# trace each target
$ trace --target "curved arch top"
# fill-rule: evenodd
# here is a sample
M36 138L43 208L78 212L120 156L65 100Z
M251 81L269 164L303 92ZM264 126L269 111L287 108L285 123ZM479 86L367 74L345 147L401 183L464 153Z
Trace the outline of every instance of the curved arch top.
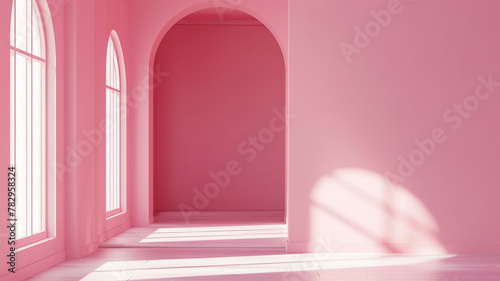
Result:
M125 94L126 92L126 72L125 63L122 46L120 42L119 36L115 30L110 31L109 39L107 40L112 40L115 51L115 54L117 58L118 63L117 63L119 71L119 87Z
M205 2L192 5L184 9L177 13L166 22L163 27L158 34L152 46L149 61L151 67L154 62L157 51L161 41L170 29L178 22L183 18L195 12L206 9L212 8L216 8L214 5L214 1L209 1ZM240 3L236 6L230 8L247 14L253 17L265 26L273 36L279 46L286 66L288 64L286 58L286 54L287 54L285 46L276 30L273 27L265 18L250 8L244 5L244 3Z
M50 8L46 0L37 0L36 2L38 5L40 16L42 24L41 25L43 29L44 33L44 44L46 48L45 53L46 56L49 74L52 70L55 74L55 69L50 69L51 67L55 67L56 63L56 47L54 29L52 21L52 17ZM50 76L55 77L55 75Z

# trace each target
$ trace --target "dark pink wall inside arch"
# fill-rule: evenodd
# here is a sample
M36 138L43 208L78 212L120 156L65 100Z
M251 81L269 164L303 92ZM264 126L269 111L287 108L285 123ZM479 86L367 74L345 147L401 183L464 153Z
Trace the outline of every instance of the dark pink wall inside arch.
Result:
M285 104L285 69L283 57L279 46L271 33L263 26L205 25L175 25L166 35L160 45L156 56L155 67L169 76L162 75L154 94L154 116L155 210L179 210L180 204L202 210L285 210L285 130L270 131L270 122L275 120L278 127L284 127L273 109L282 112ZM195 188L204 194L204 187L214 181L210 173L225 170L229 161L237 161L242 172L231 177L227 187L219 187L214 198L195 198ZM257 144L249 144L253 135L257 138ZM200 204L194 203L193 198Z
M157 0L141 1L130 1L130 44L131 52L129 69L136 69L128 75L130 94L129 101L134 101L136 105L130 112L128 119L128 126L129 132L128 137L129 189L132 200L130 207L131 220L134 226L145 226L153 221L153 185L153 162L154 158L153 143L153 100L152 89L148 83L148 73L150 68L154 63L153 59L160 41L171 26L183 17L201 9L213 8L214 1L198 0L167 1ZM235 8L250 14L266 25L273 34L287 57L288 53L288 0L269 1L247 0L236 5Z

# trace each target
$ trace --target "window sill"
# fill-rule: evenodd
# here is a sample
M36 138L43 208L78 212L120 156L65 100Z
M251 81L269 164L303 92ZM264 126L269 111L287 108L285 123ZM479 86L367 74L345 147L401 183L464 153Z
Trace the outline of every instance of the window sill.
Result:
M114 214L107 217L106 216L106 220L110 220L126 214L126 212L125 211L121 211L118 213Z
M55 237L48 237L41 240L39 240L35 242L23 246L16 250L19 252L35 247L53 240L55 240Z

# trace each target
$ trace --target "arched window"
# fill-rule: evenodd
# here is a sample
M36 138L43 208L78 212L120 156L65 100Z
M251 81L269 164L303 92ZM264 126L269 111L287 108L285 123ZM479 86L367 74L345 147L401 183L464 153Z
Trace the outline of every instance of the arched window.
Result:
M46 215L47 151L47 83L46 42L43 22L38 5L36 0L14 0L12 8L10 41L11 87L11 163L15 166L16 188L16 206L15 210L17 247L22 246L46 237Z
M106 120L107 124L106 139L106 214L108 217L121 212L122 210L121 202L122 198L122 135L122 128L125 115L121 112L124 102L124 95L122 87L122 83L124 80L121 65L121 54L117 57L117 47L120 51L118 38L113 30L108 40L106 64Z

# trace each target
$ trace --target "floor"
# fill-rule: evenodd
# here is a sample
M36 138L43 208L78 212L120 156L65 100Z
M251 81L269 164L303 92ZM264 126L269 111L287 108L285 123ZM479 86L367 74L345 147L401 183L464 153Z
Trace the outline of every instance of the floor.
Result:
M101 248L249 248L279 248L284 249L286 246L287 230L284 220L284 212L205 212L195 217L190 217L188 222L177 212L163 212L155 214L155 223L148 227L138 228L132 228L100 245Z
M103 248L91 255L78 260L69 260L35 276L31 280L100 280L179 280L188 281L212 280L216 281L243 280L295 281L300 280L340 280L344 281L355 280L386 281L392 280L403 281L423 280L428 281L500 281L500 256L463 255L455 256L403 256L351 255L333 254L320 256L312 254L286 254L283 249L263 248L256 249L246 248L235 249L223 248L173 248L169 249L159 248Z
M318 254L287 254L285 250L286 228L279 215L271 219L254 216L237 217L233 220L223 217L212 216L210 222L205 218L196 218L188 223L170 214L163 214L155 218L155 223L145 228L133 228L103 243L98 251L82 259L66 261L29 279L46 281L71 280L194 280L198 281L207 280L221 281L243 280L284 281L335 280L346 281L353 280L386 281L392 280L405 281L421 280L430 281L500 281L500 255L452 255L430 256L347 254L328 253Z

